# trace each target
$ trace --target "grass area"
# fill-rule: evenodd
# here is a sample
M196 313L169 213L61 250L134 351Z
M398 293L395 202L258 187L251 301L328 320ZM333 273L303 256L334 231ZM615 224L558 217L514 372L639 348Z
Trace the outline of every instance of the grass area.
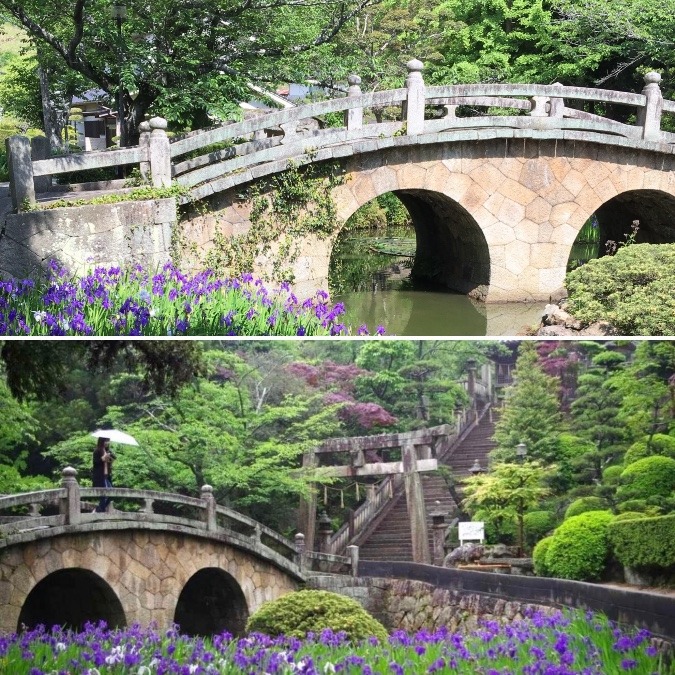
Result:
M17 56L25 45L23 41L26 35L24 31L8 23L4 23L0 28L0 72L8 61Z

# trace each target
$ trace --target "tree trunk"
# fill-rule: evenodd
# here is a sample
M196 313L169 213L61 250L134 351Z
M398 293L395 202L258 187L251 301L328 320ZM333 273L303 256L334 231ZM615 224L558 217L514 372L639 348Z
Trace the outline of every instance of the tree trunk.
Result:
M49 81L47 67L39 63L38 71L42 104L43 120L45 133L49 146L50 152L56 149L61 149L61 141L57 117L50 94Z

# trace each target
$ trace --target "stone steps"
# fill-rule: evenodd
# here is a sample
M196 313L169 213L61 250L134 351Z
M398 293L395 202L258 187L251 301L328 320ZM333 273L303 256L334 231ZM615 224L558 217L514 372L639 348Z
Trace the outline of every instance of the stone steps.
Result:
M364 560L412 561L412 544L405 495L401 495L395 504L365 541L360 543L360 557ZM455 480L471 475L469 470L477 459L484 470L487 466L488 452L496 446L490 439L494 432L494 423L489 421L487 414L449 458L441 461L441 465L449 467ZM435 511L453 514L458 510L456 504L444 479L440 475L422 474L421 478L427 515L427 522L430 550L433 550L431 518L430 514ZM455 489L461 497L461 488L459 484Z

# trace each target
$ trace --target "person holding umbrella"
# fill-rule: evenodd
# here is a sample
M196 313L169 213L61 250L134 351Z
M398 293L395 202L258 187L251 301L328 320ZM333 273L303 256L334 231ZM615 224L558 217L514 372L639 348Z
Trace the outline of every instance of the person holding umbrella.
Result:
M102 430L98 429L90 435L98 439L96 448L93 453L93 460L92 477L93 487L101 487L112 488L112 465L115 455L110 448L110 441L130 445L138 446L138 442L130 435L118 430L112 429ZM103 496L95 510L97 512L106 512L108 506L113 498Z
M93 453L93 460L92 477L93 487L104 487L109 488L113 487L112 480L112 463L115 457L109 447L111 441L107 438L99 437L96 448ZM97 512L106 512L108 506L111 500L110 497L103 496L95 510Z

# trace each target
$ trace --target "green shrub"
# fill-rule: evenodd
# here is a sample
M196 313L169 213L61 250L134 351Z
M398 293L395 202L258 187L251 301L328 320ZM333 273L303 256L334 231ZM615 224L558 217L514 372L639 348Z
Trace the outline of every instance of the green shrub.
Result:
M325 591L311 590L303 590L287 594L274 601L266 603L250 618L247 624L247 631L264 633L271 636L284 635L301 638L309 632L319 632L324 629L330 629L336 632L345 631L350 640L359 640L374 636L384 642L387 638L387 632L383 625L371 616L354 600L338 594Z
M625 468L621 475L621 485L617 491L617 497L619 501L625 501L631 499L648 499L652 497L668 497L675 489L675 459L656 455L638 460Z
M617 514L612 522L621 522L630 520L641 519L645 519L645 514L640 512L632 511L624 511L623 513Z
M660 509L657 507L649 505L645 499L631 499L626 501L622 502L617 505L617 510L619 513L632 512L637 512L641 513L643 517L654 517L660 514Z
M610 486L619 484L621 474L624 470L624 466L620 465L613 465L608 467L603 471L602 476L602 480L603 484Z
M525 540L529 549L533 548L537 542L550 533L554 528L556 524L556 519L553 513L549 511L533 511L524 515L523 519Z
M539 541L535 546L532 553L534 572L539 576L549 576L550 574L546 561L548 550L553 540L553 536L549 536Z
M646 567L653 567L670 568L675 566L675 514L665 516L624 521L615 521L609 525L609 537L615 556L624 566L633 568Z
M636 442L628 448L624 456L624 465L627 466L643 458L655 455L669 457L675 460L675 438L671 436L663 434L654 434L650 441L648 437Z
M599 511L606 510L609 506L605 499L595 496L587 496L574 500L568 507L565 513L564 519L576 516L589 511Z
M591 511L566 519L555 531L545 557L545 566L550 576L583 581L599 579L604 572L610 551L607 530L609 522L614 518L610 511Z
M675 335L675 295L671 292L675 284L675 244L633 244L620 248L615 255L595 259L572 271L566 277L565 284L569 294L569 311L584 323L590 323L601 320L609 321L622 335Z

